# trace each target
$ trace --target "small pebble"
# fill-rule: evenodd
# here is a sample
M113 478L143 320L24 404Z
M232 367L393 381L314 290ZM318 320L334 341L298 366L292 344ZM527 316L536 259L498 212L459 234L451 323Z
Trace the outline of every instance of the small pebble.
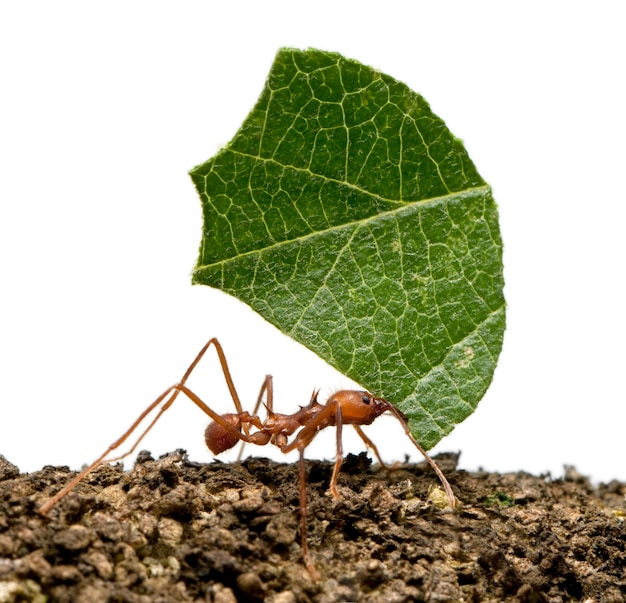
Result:
M258 600L262 600L264 595L265 589L263 583L258 575L253 572L246 572L241 574L237 578L237 586L249 599Z
M96 534L93 530L81 525L73 525L68 528L60 531L54 535L53 542L57 545L67 550L76 551L86 548L95 539Z

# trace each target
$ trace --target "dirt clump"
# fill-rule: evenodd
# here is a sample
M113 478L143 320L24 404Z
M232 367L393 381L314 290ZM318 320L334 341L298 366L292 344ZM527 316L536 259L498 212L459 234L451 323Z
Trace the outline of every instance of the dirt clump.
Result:
M0 603L25 602L232 603L238 601L278 603L389 602L431 602L616 603L626 601L626 484L615 482L595 488L571 468L562 479L527 475L456 471L456 455L441 455L436 459L451 483L459 502L456 510L447 509L435 475L424 464L406 465L389 473L373 465L365 453L346 458L338 483L342 498L336 502L327 493L333 463L308 460L308 543L320 578L314 579L301 563L297 466L256 457L230 464L190 462L181 450L155 460L144 451L131 471L124 471L121 465L101 465L44 517L37 509L75 475L66 468L49 466L26 475L0 455Z

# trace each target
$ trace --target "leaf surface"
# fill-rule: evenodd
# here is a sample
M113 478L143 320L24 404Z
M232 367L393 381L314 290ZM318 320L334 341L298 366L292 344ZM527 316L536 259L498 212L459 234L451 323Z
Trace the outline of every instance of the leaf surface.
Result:
M210 160L190 171L203 205L203 236L193 282L218 288L244 301L269 321L368 390L393 402L408 415L413 433L428 449L472 412L490 384L502 344L505 322L501 243L496 206L489 187L476 170L465 149L419 95L391 77L338 54L314 50L282 49L277 55L260 98L234 138Z

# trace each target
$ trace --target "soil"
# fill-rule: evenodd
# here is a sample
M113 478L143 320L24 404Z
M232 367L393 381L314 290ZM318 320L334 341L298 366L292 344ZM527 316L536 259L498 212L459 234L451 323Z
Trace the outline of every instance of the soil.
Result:
M381 471L365 454L347 457L338 482L342 498L336 502L327 493L333 464L308 460L308 542L319 577L312 576L303 565L299 546L298 467L257 457L230 464L190 462L180 450L156 460L144 451L131 471L124 471L121 465L101 465L44 517L37 509L75 474L66 468L49 466L27 475L0 456L0 603L15 602L192 602L231 603L237 601L281 603L379 602L562 602L609 603L626 601L626 484L615 482L597 487L571 469L561 479L523 474L472 473L456 470L457 455L441 455L436 459L451 483L460 503L454 511L444 505L435 475L424 465L405 465L391 472Z

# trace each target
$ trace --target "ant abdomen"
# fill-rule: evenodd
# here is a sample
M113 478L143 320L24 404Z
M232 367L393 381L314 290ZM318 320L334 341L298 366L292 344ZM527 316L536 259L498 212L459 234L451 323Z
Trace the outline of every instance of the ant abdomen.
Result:
M214 421L212 421L205 430L205 443L209 449L213 454L218 455L223 452L230 449L236 445L241 439L232 432ZM222 418L229 423L241 433L241 421L238 414L231 413L222 415Z

